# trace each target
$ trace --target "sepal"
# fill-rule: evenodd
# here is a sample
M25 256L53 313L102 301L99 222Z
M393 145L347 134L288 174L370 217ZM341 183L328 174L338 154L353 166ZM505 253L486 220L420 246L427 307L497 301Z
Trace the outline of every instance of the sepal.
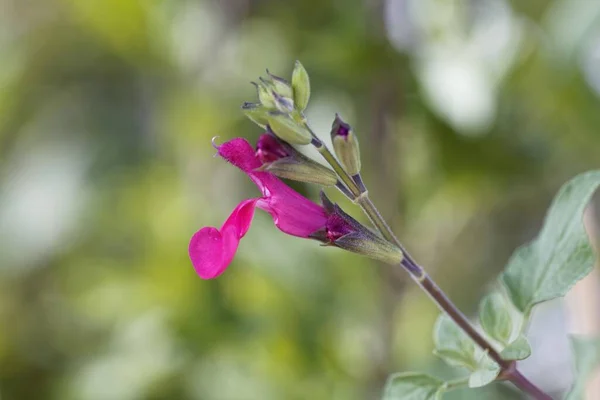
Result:
M277 137L286 142L293 144L305 145L311 142L312 137L308 129L293 119L288 114L280 112L274 111L268 114L268 120L270 128Z
M297 159L289 157L277 160L263 165L260 169L271 173L281 178L289 179L297 181L316 184L324 186L334 186L337 182L337 176L334 171L322 165L304 157Z
M263 106L259 103L253 103L245 102L241 107L245 115L252 121L258 125L265 130L269 122L268 119L268 110Z
M327 222L325 228L312 233L309 237L320 241L327 245L334 246L345 250L364 255L370 258L390 264L399 264L403 259L403 253L398 247L384 239L363 225L346 213L336 204L331 202L322 191L321 196L323 207L326 211L327 215Z

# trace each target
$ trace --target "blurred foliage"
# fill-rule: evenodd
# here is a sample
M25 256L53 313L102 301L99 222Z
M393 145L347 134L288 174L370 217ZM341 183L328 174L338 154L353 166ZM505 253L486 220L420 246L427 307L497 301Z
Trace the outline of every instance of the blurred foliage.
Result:
M412 369L450 378L451 371L431 356L431 330L438 312L425 296L406 283L403 274L352 255L287 236L273 228L268 216L258 214L230 269L216 281L201 281L187 259L187 241L203 225L220 225L237 202L257 192L245 176L212 155L211 136L257 138L260 132L242 116L238 106L256 95L248 82L268 69L285 77L300 58L310 74L313 91L307 115L326 141L335 111L355 125L364 157L363 168L373 196L410 250L465 312L475 314L478 300L499 272L515 247L533 237L555 190L575 173L598 167L600 5L593 1L342 0L213 0L0 0L0 349L0 398L5 399L130 399L378 399L389 373ZM554 394L566 391L565 374L541 354L530 369L533 378ZM510 386L497 385L472 392L487 399L516 398ZM561 337L564 319L542 328ZM317 187L293 185L316 200ZM361 218L338 194L331 194L344 208ZM468 397L458 391L447 399Z

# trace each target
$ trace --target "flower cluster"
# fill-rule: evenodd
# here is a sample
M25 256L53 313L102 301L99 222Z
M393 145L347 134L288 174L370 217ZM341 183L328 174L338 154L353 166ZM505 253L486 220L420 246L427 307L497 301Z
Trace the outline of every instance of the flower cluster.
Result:
M240 241L249 230L256 207L272 215L275 226L284 233L297 237L315 239L325 244L361 254L390 263L399 263L403 256L401 251L345 213L339 206L330 202L322 191L321 197L322 205L317 204L306 198L281 181L279 177L317 184L323 186L340 186L337 173L299 153L290 143L307 144L306 135L312 135L303 124L304 117L302 113L307 104L309 95L308 76L301 65L297 62L291 85L286 81L269 73L269 79L261 79L257 85L260 104L245 103L243 107L249 117L267 130L260 137L255 148L243 138L237 138L216 146L218 155L244 172L257 186L261 193L261 197L243 200L219 229L205 226L194 234L189 245L189 256L196 271L202 279L215 278L224 272L233 259ZM336 117L334 129L341 132L345 141L348 136L349 126ZM340 130L340 123L345 128Z

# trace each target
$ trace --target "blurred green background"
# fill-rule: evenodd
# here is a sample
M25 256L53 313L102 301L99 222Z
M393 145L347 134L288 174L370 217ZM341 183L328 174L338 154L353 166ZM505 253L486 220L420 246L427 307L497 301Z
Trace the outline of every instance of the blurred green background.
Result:
M561 184L577 173L600 166L600 2L591 0L463 0L171 0L0 0L0 399L123 400L152 399L268 400L273 399L377 399L390 372L420 369L448 379L457 374L432 356L431 329L438 312L434 305L399 271L351 254L288 236L275 229L269 216L259 211L230 268L218 280L204 281L196 276L186 254L189 237L205 224L219 226L238 202L259 193L244 175L213 155L210 139L243 136L254 142L262 131L243 117L238 106L256 98L251 82L268 68L277 75L289 76L295 59L300 59L311 75L313 93L307 114L314 129L326 138L335 112L353 124L361 140L365 178L373 198L406 246L466 313L476 314L478 299L491 285L515 247L536 235L548 204ZM570 357L565 337L570 314L561 301L540 309L530 335L535 355L522 367L525 373L555 396L569 386ZM456 392L447 399L516 399L520 395L509 386L494 385L484 390ZM331 189L329 194L349 212L367 222L351 205ZM318 188L294 184L304 194L317 200Z

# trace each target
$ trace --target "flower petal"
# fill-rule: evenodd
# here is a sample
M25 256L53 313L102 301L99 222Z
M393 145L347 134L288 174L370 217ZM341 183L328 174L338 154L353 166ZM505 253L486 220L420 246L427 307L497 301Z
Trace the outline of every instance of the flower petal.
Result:
M259 159L255 155L255 150L248 141L242 138L235 138L218 146L218 154L225 159L243 171L249 173L258 168L262 165Z
M262 165L255 153L254 149L244 138L235 138L218 147L218 151L221 156L246 173L260 189L264 196L256 205L271 214L277 227L285 233L295 236L307 238L310 234L324 227L327 220L324 208L307 199L270 173L255 170Z
M271 214L274 220L275 225L283 232L294 236L306 238L311 234L325 227L327 220L327 216L323 208L307 199L280 181L276 188L270 187L274 194L270 198L258 200L257 206Z
M245 235L249 228L253 217L257 199L248 199L240 203L234 210L230 216L219 230L213 227L205 227L195 233L191 239L189 246L189 256L196 271L201 278L206 279L211 279L221 275L231 262L234 256L241 238Z

